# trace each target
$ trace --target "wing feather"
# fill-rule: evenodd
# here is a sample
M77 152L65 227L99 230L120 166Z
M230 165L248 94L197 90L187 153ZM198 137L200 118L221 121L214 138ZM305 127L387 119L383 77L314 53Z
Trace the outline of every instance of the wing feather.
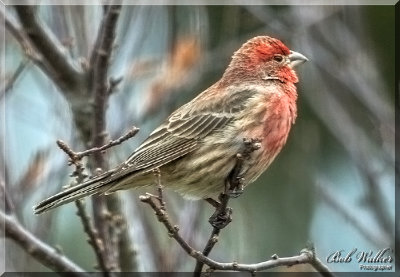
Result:
M243 90L230 97L228 102L218 103L214 103L207 108L195 112L181 113L191 109L180 109L175 112L158 128L153 132L129 158L126 162L121 165L110 177L109 182L116 182L128 175L146 172L159 167L188 154L192 152L198 148L203 138L215 131L222 129L232 121L236 113L240 113L245 107L247 102L252 96L254 92L247 90Z

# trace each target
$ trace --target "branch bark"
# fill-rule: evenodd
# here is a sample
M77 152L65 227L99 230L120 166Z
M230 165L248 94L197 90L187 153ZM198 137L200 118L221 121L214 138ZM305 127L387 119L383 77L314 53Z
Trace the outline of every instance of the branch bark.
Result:
M29 39L25 33L16 21L14 17L13 17L7 12L6 11L5 7L1 7L0 10L0 17L3 18L5 25L6 30L11 34L20 45L22 49L27 56L33 60L38 64L42 63L41 62L41 58L40 56L33 47Z
M2 211L0 211L0 218L1 222L4 222L5 236L12 239L19 245L29 254L39 262L45 266L65 276L74 276L78 277L89 276L84 273L84 270L67 258L43 242L28 231L12 216L6 214Z
M16 12L23 27L24 32L36 50L43 58L42 63L39 64L42 68L64 92L70 92L79 90L79 88L85 81L84 75L75 68L64 53L62 45L55 39L54 35L51 35L51 31L39 20L36 14L34 6L30 6L16 5L15 8Z
M69 101L73 114L75 123L81 138L88 147L94 147L90 161L93 169L99 168L106 169L105 160L97 147L109 148L113 145L104 145L106 135L105 128L105 116L109 94L114 90L120 79L108 81L107 77L119 14L121 9L120 5L105 6L103 19L97 35L96 42L91 57L89 67L83 71L76 69L64 51L62 46L45 25L39 20L34 6L14 6L22 27L20 28L10 19L9 29L24 48L31 47L40 58L37 63L42 69L56 84ZM100 238L104 243L104 252L106 269L102 271L120 271L116 256L118 245L123 245L128 249L120 249L122 253L126 254L126 250L131 248L128 233L125 228L114 232L110 223L110 215L106 202L113 203L108 206L113 206L113 213L117 215L121 214L119 206L115 204L119 199L112 199L116 196L110 196L107 202L104 197L94 197L94 222ZM118 234L119 241L111 240L110 234ZM78 153L85 157L90 153ZM129 272L135 268L123 268ZM91 101L94 105L87 105ZM89 117L93 121L87 121Z
M115 140L111 140L106 144L100 147L96 147L80 152L75 152L64 142L60 140L57 141L57 145L69 156L69 164L75 166L75 170L71 175L76 177L76 182L79 183L83 182L86 176L83 173L83 169L82 158L96 153L100 153L112 147L122 143L124 141L136 135L139 129L134 127L122 136ZM100 238L97 230L93 224L91 219L87 213L84 206L80 200L76 201L75 202L78 209L77 215L81 218L85 233L89 236L89 242L92 246L95 252L100 269L104 272L107 272L111 270L106 262L108 259L105 252L105 244L102 238ZM120 252L120 262L121 268L125 271L131 271L137 268L134 258L134 251L131 244L127 244L127 241L117 239L116 243ZM114 227L113 237L120 237L121 233L125 232L127 235L125 220L120 217L113 217L118 219L118 224L114 224L113 229ZM121 211L121 206L116 207L114 202L111 211Z
M87 72L81 71L72 64L67 55L67 52L61 44L55 37L44 23L40 21L36 14L35 6L30 6L16 5L14 8L17 14L22 27L20 28L12 17L7 13L2 14L6 22L6 27L15 38L21 45L28 57L34 61L55 84L67 99L72 109L75 123L81 136L82 140L87 141L90 139L90 127L86 119L90 117L90 109L87 104L89 93Z
M88 242L92 247L95 253L97 260L99 269L104 272L109 272L108 264L106 262L107 260L103 240L99 236L98 232L95 227L90 217L87 213L84 205L81 200L76 200L75 204L77 208L77 214L80 218L83 226L84 231L88 236ZM83 182L87 176L84 173L84 168L81 159L85 156L89 155L91 153L86 151L80 152L81 154L74 152L65 142L58 140L57 143L60 149L64 151L69 157L69 165L73 164L75 166L75 170L70 176L75 176L77 184Z
M105 6L105 11L101 25L99 29L95 45L91 56L89 73L90 83L90 89L92 90L93 104L93 116L91 137L92 147L101 147L105 145L106 133L106 112L109 96L108 70L111 58L116 31L117 24L121 8L121 4L120 5ZM103 195L92 197L93 212L95 225L103 241L107 260L108 268L112 269L115 271L120 271L119 253L118 246L119 246L118 239L113 239L112 234L117 234L125 240L126 244L131 245L126 229L122 229L120 233L116 231L108 219L114 217L110 212L110 207L113 208L113 214L121 215L122 213L119 205L114 205L119 201L116 195L109 196L107 200ZM97 168L106 169L107 165L101 152L93 152L92 167Z
M81 219L82 224L85 232L89 237L88 242L92 247L96 255L97 260L99 269L105 272L109 270L106 263L104 243L99 237L98 233L93 224L91 219L87 213L82 200L76 200L75 203L78 210L77 214Z
M211 270L238 271L244 271L253 273L259 271L275 268L281 266L291 266L301 264L309 264L313 266L316 271L320 272L322 276L329 277L335 276L330 271L316 256L314 250L306 249L302 250L300 254L296 256L279 258L277 255L273 255L271 259L263 262L252 264L241 264L236 262L226 263L218 262L207 257L201 251L197 251L188 244L185 239L180 236L179 231L179 226L172 224L165 210L161 209L158 197L147 193L146 195L142 195L139 199L143 202L148 204L155 212L158 219L166 228L170 237L174 238L186 253L197 260L199 262L208 266Z

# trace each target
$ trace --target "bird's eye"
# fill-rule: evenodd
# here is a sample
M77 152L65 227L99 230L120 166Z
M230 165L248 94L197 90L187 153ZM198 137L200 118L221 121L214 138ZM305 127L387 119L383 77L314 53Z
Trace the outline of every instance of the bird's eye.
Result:
M275 55L273 59L278 62L282 62L283 61L283 57L280 55Z

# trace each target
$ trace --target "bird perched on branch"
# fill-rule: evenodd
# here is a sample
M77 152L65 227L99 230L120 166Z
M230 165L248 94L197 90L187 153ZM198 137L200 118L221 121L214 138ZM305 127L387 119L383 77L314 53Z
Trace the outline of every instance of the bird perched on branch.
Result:
M160 169L162 184L190 198L197 199L212 198L224 191L226 180L235 166L237 153L242 151L245 139L258 139L259 149L251 153L242 166L239 176L243 178L243 186L253 182L266 170L285 144L292 125L295 121L297 113L296 105L297 93L295 84L299 81L293 67L307 61L306 57L299 53L292 51L279 40L266 36L258 36L246 42L233 54L232 59L221 79L192 100L175 111L133 152L127 160L115 168L59 193L39 203L34 209L34 213L40 213L72 201L89 195L114 192L120 190L146 186L154 182L154 169Z

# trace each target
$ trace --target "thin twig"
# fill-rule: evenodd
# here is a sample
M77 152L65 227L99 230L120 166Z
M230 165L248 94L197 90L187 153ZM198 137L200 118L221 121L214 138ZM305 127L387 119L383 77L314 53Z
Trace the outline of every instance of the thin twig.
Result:
M75 202L77 209L77 214L80 218L85 232L89 238L88 242L92 247L96 255L98 266L103 272L107 272L109 270L106 263L105 253L103 240L100 238L97 230L93 224L91 218L87 213L84 205L80 199ZM57 144L70 158L70 164L75 164L75 170L71 175L76 177L76 182L79 183L83 182L86 177L83 172L85 170L81 161L82 157L79 156L64 142L58 139Z
M45 266L64 276L78 276L82 277L87 275L84 270L66 257L61 254L55 249L50 247L24 228L13 216L7 215L2 211L0 211L0 221L4 222L5 230L5 236L12 239L30 254L34 258L39 262Z
M145 195L141 195L139 199L150 206L155 212L158 219L166 228L170 237L174 238L187 254L204 264L210 267L211 270L225 270L255 272L269 269L281 266L291 266L301 264L310 264L324 276L334 276L329 270L315 255L314 251L307 249L301 251L300 255L289 257L280 258L276 255L270 260L254 264L241 264L236 262L226 263L218 262L207 257L201 252L194 249L179 235L179 228L177 225L173 225L170 220L166 211L161 209L158 197L157 197L148 193Z
M77 165L76 163L80 162L80 158L78 158L77 153L72 150L65 142L61 140L57 140L56 142L59 148L65 152L68 155L70 159L70 163L73 164Z
M122 82L123 78L122 77L116 78L112 78L112 76L109 80L109 86L107 92L108 95L110 95L114 93L118 88L118 85Z
M81 199L75 202L77 209L77 214L81 219L82 224L85 232L89 237L88 242L92 247L96 255L97 261L99 264L99 269L103 271L108 270L107 266L105 262L104 254L104 244L101 238L99 237L98 232L92 222L91 218L87 213L84 205Z
M222 229L214 228L213 229L210 236L210 237L207 242L206 245L203 250L202 253L204 256L208 256L215 245L218 242L220 231ZM203 263L197 261L194 272L201 272L203 267ZM194 275L196 275L195 273Z
M174 238L180 245L188 254L192 255L195 251L179 234L179 228L177 225L173 225L170 221L167 212L164 210L162 210L159 204L159 199L157 196L147 193L144 195L139 196L140 201L141 201L150 205L153 210L154 210L157 217L160 222L163 223L167 230L169 236Z
M111 140L106 144L102 146L98 147L94 147L90 149L80 152L76 152L71 149L71 147L69 147L67 143L61 140L57 140L56 144L57 142L58 147L66 153L70 159L70 164L74 164L74 165L79 167L79 168L83 166L81 161L83 157L89 156L95 153L103 152L108 149L120 144L125 141L133 137L139 132L139 128L134 127L125 134L114 140Z
M103 152L112 147L120 144L124 141L136 135L139 129L134 127L122 136L115 140L111 140L110 142L100 147L95 147L91 149L80 152L75 152L64 142L60 140L57 141L57 145L70 157L70 164L75 164L75 170L72 175L77 177L77 182L81 183L86 176L82 174L84 169L81 159L94 153ZM85 231L88 235L92 246L96 254L100 269L104 271L110 270L104 262L104 243L99 237L98 231L92 223L90 218L87 214L84 207L80 201L76 201L76 205L78 209L77 215L80 216ZM120 241L127 235L126 228L118 227L119 231L115 230L114 235L118 234L120 239L115 239L122 247L120 248L122 252L120 257L121 263L121 267L124 266L123 269L129 271L135 268L135 263L127 260L126 256L133 257L132 253L134 253L132 246L130 244L126 244ZM126 243L127 238L122 240ZM120 207L115 210L120 210Z
M131 138L137 134L139 130L139 128L133 127L132 129L127 132L127 133L115 140L110 141L106 144L100 147L94 147L90 149L80 152L75 153L76 157L76 158L80 159L86 156L88 156L94 153L99 152L103 152L108 149L114 146L118 145L127 140Z
M64 151L69 157L70 159L70 163L75 165L82 166L81 161L82 158L93 154L99 152L103 152L108 149L120 144L125 141L131 138L137 134L139 130L139 128L133 127L132 129L128 131L128 132L117 139L113 140L111 140L106 144L102 146L98 147L94 147L90 149L84 151L78 152L73 151L65 142L61 140L57 140L56 142L60 149Z
M65 142L61 140L57 140L56 142L59 148L65 152L69 157L69 161L68 165L70 165L74 164L75 168L74 172L70 175L73 177L76 177L76 180L78 184L84 181L84 179L88 176L84 174L84 168L83 164L81 160L77 155Z
M166 208L166 204L164 200L163 193L163 187L161 181L161 173L159 168L155 168L157 169L154 169L154 173L156 178L157 187L157 191L160 207L163 210L167 209Z

